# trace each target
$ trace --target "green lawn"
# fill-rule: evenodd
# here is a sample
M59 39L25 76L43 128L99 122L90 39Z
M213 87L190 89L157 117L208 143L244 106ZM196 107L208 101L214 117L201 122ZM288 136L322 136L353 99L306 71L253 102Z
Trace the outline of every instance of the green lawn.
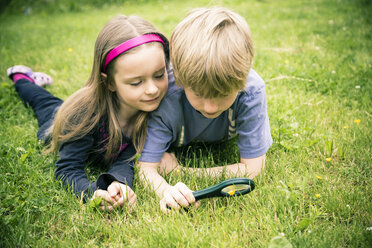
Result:
M0 14L0 157L0 247L372 247L371 139L372 43L372 3L367 0L314 0L310 1L242 0L154 1L128 1L124 4L114 6L107 4L103 8L83 7L74 12L57 11L53 13L34 7L29 15L6 12ZM134 189L138 198L138 206L131 214L123 210L110 213L99 212L80 202L73 195L62 188L54 178L54 163L57 157L42 154L42 145L36 140L37 122L31 109L25 108L19 99L10 80L6 76L6 69L15 64L25 64L37 71L43 71L53 76L55 82L48 90L64 99L84 84L91 68L94 42L99 31L108 20L118 14L134 14L146 18L169 37L174 27L192 7L221 5L233 9L245 17L251 28L256 49L254 68L266 81L269 115L274 143L268 152L265 172L256 179L256 189L248 195L237 198L204 200L200 208L166 214L161 213L157 198L136 180ZM177 152L184 166L208 167L236 161L239 156L234 141L220 146L187 148ZM188 176L169 175L167 179L173 184L181 180L194 190L209 186L220 181ZM98 172L94 171L90 173L92 181Z

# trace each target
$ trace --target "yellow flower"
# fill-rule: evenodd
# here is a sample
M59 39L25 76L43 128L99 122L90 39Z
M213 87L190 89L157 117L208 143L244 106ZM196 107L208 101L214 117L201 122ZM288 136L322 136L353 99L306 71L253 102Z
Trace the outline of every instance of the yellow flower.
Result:
M349 127L350 126L346 125L345 124L344 129L348 129Z
M317 198L320 198L322 196L319 194L315 194L316 199Z
M234 195L236 191L234 190L230 191L227 193L232 196L233 195Z
M329 162L333 159L330 157L325 159L328 163Z
M358 124L362 121L359 119L357 119L353 121L357 124Z
M319 180L323 180L323 177L316 175L316 178Z
M72 53L70 52L73 52L73 50L74 49L70 48L69 47L68 52Z

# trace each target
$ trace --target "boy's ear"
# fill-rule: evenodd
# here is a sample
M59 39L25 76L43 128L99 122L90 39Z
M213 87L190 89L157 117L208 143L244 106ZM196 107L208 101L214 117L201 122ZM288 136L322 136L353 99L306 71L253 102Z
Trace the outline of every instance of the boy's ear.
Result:
M110 84L108 84L107 78L107 74L106 74L102 72L101 73L101 81L107 86L110 91L115 92L115 88Z

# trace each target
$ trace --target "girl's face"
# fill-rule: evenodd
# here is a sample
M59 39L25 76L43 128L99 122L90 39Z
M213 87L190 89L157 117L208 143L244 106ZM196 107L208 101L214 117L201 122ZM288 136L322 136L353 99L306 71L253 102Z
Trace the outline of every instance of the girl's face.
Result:
M121 56L116 61L114 67L115 75L114 73L115 88L111 90L115 90L120 101L120 109L129 114L133 114L140 110L148 112L157 109L167 90L168 84L168 79L163 48L161 44L156 42L139 46L135 51Z

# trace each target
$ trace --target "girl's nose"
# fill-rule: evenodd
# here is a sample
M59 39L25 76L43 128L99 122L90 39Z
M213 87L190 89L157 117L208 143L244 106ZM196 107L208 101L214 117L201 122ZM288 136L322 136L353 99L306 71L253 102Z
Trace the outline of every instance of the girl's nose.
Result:
M147 87L145 93L149 95L153 95L157 93L159 89L158 88L156 84L151 80L150 80L147 85Z

